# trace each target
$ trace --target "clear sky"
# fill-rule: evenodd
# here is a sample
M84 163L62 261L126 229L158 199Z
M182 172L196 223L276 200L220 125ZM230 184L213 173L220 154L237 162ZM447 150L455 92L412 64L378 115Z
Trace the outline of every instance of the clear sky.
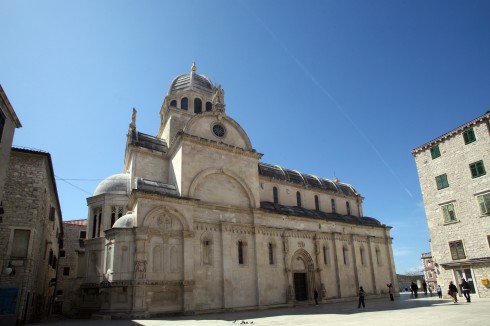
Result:
M147 1L37 1L0 1L0 81L23 126L15 134L14 145L49 151L52 156L64 220L87 218L87 199L103 178L122 172L126 137L133 106L138 110L137 125L139 131L155 135L159 126L159 110L171 82L177 75L189 73L192 62L196 60L197 72L224 86L227 111L247 132L255 149L264 154L262 161L331 179L335 177L354 186L364 197L364 214L392 226L393 246L397 273L405 273L421 265L421 253L430 251L429 236L415 163L411 150L490 110L490 1L461 0L379 1L273 1L269 0Z

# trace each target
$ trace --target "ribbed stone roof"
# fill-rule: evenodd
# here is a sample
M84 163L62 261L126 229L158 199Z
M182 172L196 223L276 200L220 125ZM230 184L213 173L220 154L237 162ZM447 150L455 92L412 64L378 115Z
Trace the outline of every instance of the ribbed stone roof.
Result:
M270 202L264 201L260 203L260 207L265 210L271 211L279 214L290 215L312 218L329 221L334 221L352 224L372 226L383 226L377 219L370 217L359 217L351 215L343 215L335 213L328 213L316 210L307 209L303 207L293 206L288 206L277 204Z
M125 173L120 174L116 174L109 177L102 181L97 187L94 193L94 197L101 194L119 194L128 195L130 188L130 175Z
M206 76L198 74L194 72L189 73L191 74L184 74L177 77L173 80L170 86L168 91L168 95L172 95L181 91L191 90L203 92L206 94L211 95L213 94L213 86L210 80Z
M315 175L305 174L298 171L286 169L277 165L273 165L261 162L260 161L258 167L259 171L259 175L283 181L295 183L306 187L306 186L323 190L334 192L348 196L359 196L360 194L351 185L337 181L333 181L328 179L316 177Z

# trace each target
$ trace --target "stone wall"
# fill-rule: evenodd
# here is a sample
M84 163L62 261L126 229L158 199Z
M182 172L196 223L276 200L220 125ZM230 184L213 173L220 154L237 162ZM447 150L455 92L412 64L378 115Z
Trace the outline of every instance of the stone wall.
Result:
M85 258L85 247L84 243L86 231L86 220L78 220L74 221L65 221L63 224L64 235L63 248L61 248L61 253L59 261L59 266L58 281L56 291L56 300L61 303L63 315L72 315L78 312L78 308L81 304L81 299L82 295L80 287L81 282L85 276L86 263Z
M58 240L62 229L60 208L55 187L50 157L48 153L19 149L12 149L4 195L4 218L0 226L0 254L2 265L2 271L10 263L15 269L15 274L1 279L0 287L14 287L20 289L17 308L17 321L28 321L44 319L51 311L54 287L58 257ZM19 244L15 239L16 230L29 230L27 252L24 256L21 247L25 244Z
M438 283L445 289L451 281L459 284L459 277L458 270L470 269L472 273L468 277L472 279L476 287L476 291L480 297L490 297L490 288L482 284L481 278L490 278L490 260L483 264L476 264L470 260L490 257L490 249L488 239L490 232L490 216L481 214L480 209L476 196L490 192L490 141L488 121L489 113L449 133L426 146L418 148L413 152L417 166L431 240L431 250L433 259L435 263ZM450 241L462 241L465 255L465 259L452 259L449 245ZM486 174L473 179L469 165L480 160L484 163ZM452 204L454 208L456 219L450 222L444 220L442 206ZM438 190L435 178L443 174L447 174L449 187ZM471 128L475 131L476 141L465 144L463 137L463 132ZM438 144L441 153L440 157L432 159L430 148Z

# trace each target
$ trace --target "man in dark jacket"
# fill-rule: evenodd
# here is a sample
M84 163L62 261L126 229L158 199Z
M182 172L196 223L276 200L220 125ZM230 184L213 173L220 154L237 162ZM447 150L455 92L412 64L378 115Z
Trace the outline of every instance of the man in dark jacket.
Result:
M461 280L460 287L463 294L467 301L467 302L471 302L470 295L471 288L468 282L463 278L461 278Z

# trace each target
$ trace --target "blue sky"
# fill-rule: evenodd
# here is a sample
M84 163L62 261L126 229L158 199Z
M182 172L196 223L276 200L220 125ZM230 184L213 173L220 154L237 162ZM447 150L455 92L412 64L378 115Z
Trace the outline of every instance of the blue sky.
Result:
M23 125L15 134L14 145L49 151L52 155L64 220L87 218L86 199L101 180L113 174L122 172L126 136L133 106L138 110L137 126L139 131L155 135L159 125L159 110L171 82L177 75L188 73L194 59L199 72L224 87L227 111L247 132L255 149L264 154L262 161L331 179L335 177L354 186L364 197L364 214L375 218L392 227L393 247L397 272L404 273L421 265L420 253L430 251L429 236L412 149L490 110L490 1L263 1L33 1L0 1L0 81Z

